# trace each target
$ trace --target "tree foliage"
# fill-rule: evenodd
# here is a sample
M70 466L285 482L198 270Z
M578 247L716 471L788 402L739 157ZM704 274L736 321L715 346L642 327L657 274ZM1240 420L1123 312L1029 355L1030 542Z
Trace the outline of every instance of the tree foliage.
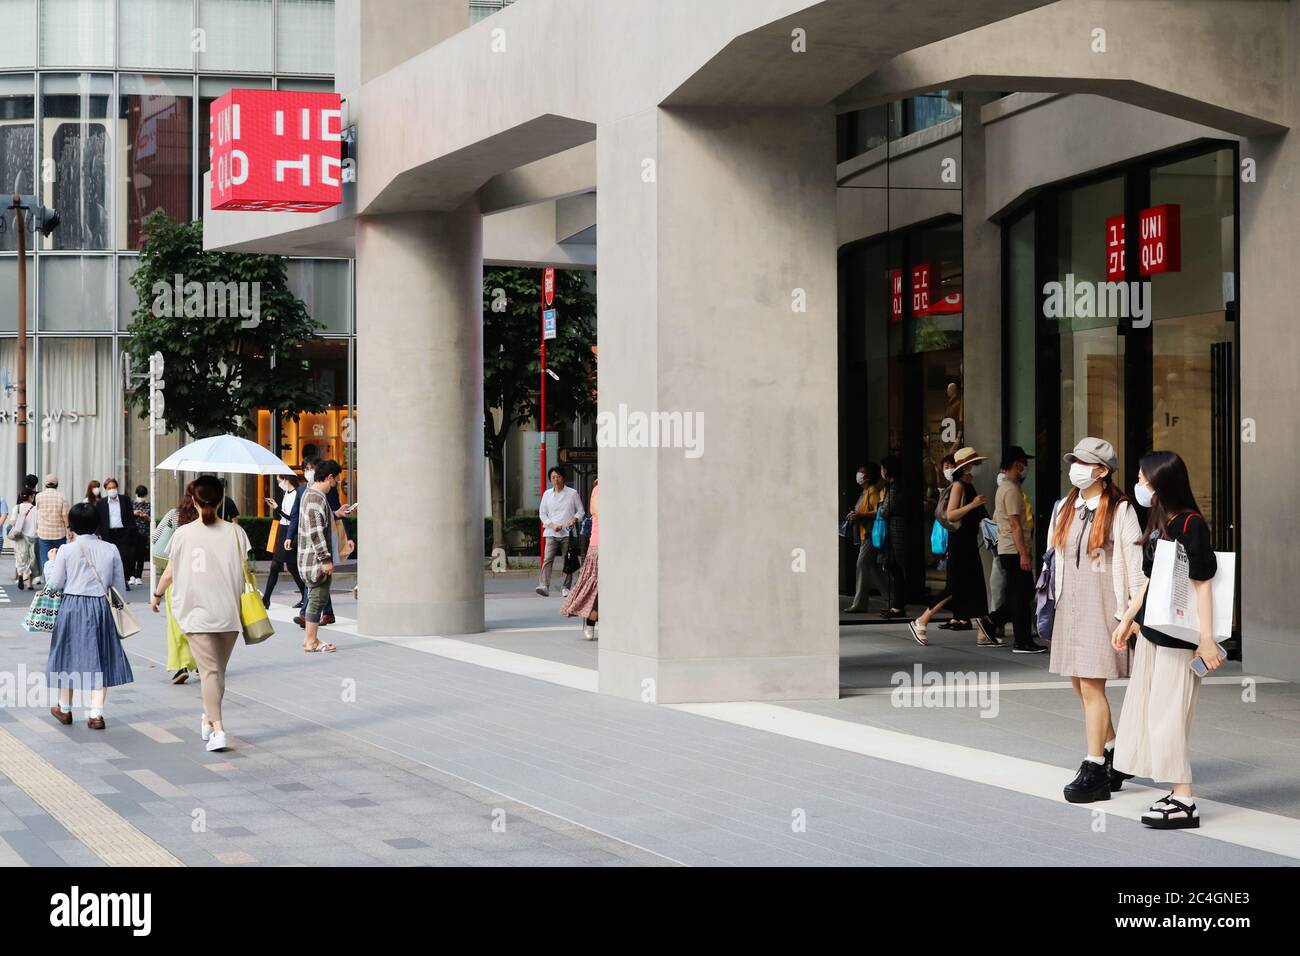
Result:
M146 370L150 354L160 352L164 359L164 417L169 427L198 437L254 429L257 408L290 415L323 411L327 402L326 388L315 377L300 348L322 327L309 316L306 305L289 290L286 259L274 255L218 253L203 250L202 222L179 223L157 212L147 219L138 268L130 280L140 300L130 325L128 350L135 370ZM257 304L257 314L248 319L233 303L218 309L206 293L209 284L245 290L243 305ZM143 379L126 396L142 418L148 415L149 384ZM193 306L176 310L173 290L179 281L184 301L202 288L205 294L202 310Z

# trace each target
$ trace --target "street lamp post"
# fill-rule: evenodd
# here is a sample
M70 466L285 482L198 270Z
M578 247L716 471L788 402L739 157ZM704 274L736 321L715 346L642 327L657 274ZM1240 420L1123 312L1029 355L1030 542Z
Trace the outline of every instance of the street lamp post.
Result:
M17 240L18 299L17 310L17 407L16 411L18 488L23 489L27 463L27 408L26 379L27 317L26 313L27 293L26 248L26 212L30 212L34 229L47 237L59 224L59 216L54 210L41 206L36 196L13 194L10 209L14 211Z

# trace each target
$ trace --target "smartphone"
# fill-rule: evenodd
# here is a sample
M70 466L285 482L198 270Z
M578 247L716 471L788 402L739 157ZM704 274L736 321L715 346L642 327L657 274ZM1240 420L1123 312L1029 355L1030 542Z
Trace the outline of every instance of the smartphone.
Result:
M346 510L349 515L356 510L359 505L359 502L352 502L347 506Z
M1189 666L1194 673L1200 677L1206 677L1209 671L1205 663L1201 657L1197 655L1190 661ZM1222 659L1226 660L1227 654L1226 650L1222 645L1216 644Z

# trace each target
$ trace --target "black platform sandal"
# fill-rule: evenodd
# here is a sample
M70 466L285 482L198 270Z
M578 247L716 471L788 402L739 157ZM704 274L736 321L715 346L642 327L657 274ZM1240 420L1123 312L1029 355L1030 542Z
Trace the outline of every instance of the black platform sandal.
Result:
M1176 829L1199 828L1200 820L1195 803L1187 804L1178 799L1172 793L1155 803L1140 817L1142 824L1155 829Z

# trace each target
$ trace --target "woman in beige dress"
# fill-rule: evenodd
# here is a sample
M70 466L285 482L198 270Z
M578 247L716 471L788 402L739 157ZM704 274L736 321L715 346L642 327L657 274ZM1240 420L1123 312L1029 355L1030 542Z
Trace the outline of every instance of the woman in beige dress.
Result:
M1075 778L1063 788L1066 800L1077 804L1109 799L1129 775L1114 771L1113 758L1116 735L1106 691L1106 681L1129 676L1129 650L1115 650L1111 642L1113 630L1130 601L1143 590L1141 530L1134 508L1111 478L1119 466L1113 446L1100 438L1085 438L1064 458L1070 467L1071 491L1053 508L1049 543L1053 550L1055 613L1049 671L1070 678L1082 706L1086 739L1085 757Z

